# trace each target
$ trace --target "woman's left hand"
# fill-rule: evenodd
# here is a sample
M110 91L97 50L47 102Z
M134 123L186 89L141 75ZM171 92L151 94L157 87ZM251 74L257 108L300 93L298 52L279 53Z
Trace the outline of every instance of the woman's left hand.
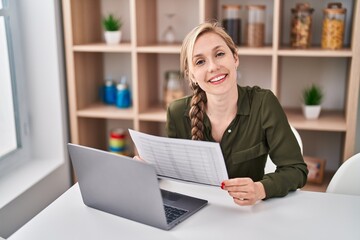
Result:
M232 198L233 196L233 199L235 203L242 206L251 205L255 204L258 200L264 199L266 196L265 190L263 184L260 182L255 182L250 178L233 178L235 179L231 179L223 181L222 184L221 188L227 191Z

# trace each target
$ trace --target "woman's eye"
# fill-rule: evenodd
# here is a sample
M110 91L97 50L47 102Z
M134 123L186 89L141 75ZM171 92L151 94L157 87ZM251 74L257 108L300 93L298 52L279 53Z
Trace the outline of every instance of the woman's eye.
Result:
M206 61L202 60L197 60L195 63L195 65L201 65Z
M223 52L219 52L215 55L218 56L224 56L226 54Z

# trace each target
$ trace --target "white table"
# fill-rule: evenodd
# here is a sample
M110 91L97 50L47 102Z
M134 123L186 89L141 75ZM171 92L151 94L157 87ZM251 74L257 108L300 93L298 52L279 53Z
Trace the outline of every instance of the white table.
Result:
M27 239L45 240L52 239L138 239L164 239L168 240L177 239L290 239L355 239L360 240L360 196L353 196L301 191L294 192L283 198L276 198L265 201L260 201L256 205L248 207L236 206L226 192L216 187L198 185L162 180L161 187L168 190L175 191L208 200L210 204L168 232L162 230L99 211L88 207L83 204L78 185L75 185L9 238L10 240Z

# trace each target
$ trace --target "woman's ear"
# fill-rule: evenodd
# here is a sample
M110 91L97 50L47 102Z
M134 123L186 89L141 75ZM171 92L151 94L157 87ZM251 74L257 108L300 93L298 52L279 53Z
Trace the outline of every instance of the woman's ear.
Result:
M234 56L236 68L237 69L239 65L239 56L236 54L234 54Z

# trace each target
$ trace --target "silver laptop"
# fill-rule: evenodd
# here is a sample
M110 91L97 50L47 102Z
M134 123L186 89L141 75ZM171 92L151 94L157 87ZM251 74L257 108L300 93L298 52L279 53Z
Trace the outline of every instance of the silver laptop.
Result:
M79 185L84 204L90 207L148 225L166 230L170 229L190 216L199 210L207 204L206 200L196 198L160 189L157 176L153 166L133 159L129 157L113 154L108 152L69 143L68 148L70 156Z

